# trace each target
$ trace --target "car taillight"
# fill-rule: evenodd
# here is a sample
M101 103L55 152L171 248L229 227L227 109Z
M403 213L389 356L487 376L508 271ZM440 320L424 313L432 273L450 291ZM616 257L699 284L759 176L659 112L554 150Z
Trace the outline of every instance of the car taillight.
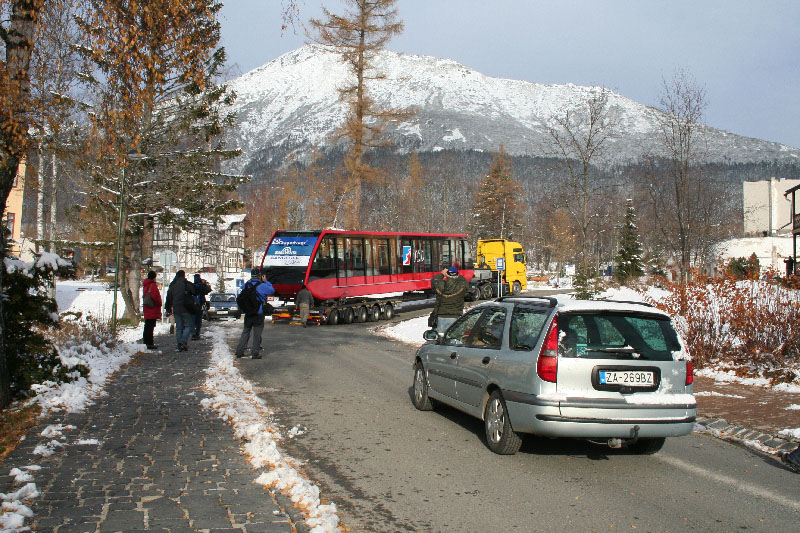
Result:
M537 363L537 373L542 380L555 383L557 380L557 370L558 362L557 358L558 344L558 330L557 317L554 317L541 349Z
M686 363L686 376L685 385L691 385L693 382L693 364L691 360L687 360Z

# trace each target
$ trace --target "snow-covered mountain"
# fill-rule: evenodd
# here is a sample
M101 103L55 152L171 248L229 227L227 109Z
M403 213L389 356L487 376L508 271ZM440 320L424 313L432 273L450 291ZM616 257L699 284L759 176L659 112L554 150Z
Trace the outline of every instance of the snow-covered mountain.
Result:
M545 156L550 140L545 123L566 109L577 109L595 88L572 85L548 85L524 81L488 77L451 60L383 51L376 57L376 70L387 77L370 85L370 95L381 105L397 108L417 108L417 116L392 130L399 151L418 150L422 152L449 149L496 151L500 143L512 155ZM312 147L329 148L331 135L342 122L346 111L337 90L349 83L348 74L338 55L316 46L306 45L229 82L238 97L234 106L238 116L230 141L245 152L235 164L237 170L279 163L289 152L308 153ZM619 134L609 142L599 162L607 164L634 162L645 152L660 153L658 111L611 91L608 104L619 121ZM761 140L739 136L725 131L707 127L704 136L706 158L709 162L732 163L753 163L768 162L800 164L800 149Z

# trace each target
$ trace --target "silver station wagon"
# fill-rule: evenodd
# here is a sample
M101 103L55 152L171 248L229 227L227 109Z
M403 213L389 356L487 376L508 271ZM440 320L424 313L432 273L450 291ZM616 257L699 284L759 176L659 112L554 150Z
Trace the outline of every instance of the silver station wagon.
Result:
M635 453L652 454L660 450L667 437L690 434L696 417L696 403L693 394L693 367L687 351L668 315L648 305L631 302L564 300L553 298L511 296L482 304L467 311L443 335L431 330L423 334L428 342L417 350L414 365L413 402L418 410L432 410L439 401L483 420L489 449L499 454L516 454L522 443L519 433L550 437L570 437L599 441L614 448L626 447Z

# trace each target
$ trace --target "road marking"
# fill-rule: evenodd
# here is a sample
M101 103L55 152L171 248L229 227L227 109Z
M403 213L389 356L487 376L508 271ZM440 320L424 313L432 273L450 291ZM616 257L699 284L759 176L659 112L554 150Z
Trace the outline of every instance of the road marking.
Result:
M713 472L709 470L673 457L659 455L659 459L672 465L724 484L731 485L737 489L758 497L768 499L774 502L796 510L800 510L800 501L787 498L780 494L768 489L743 482L739 479Z

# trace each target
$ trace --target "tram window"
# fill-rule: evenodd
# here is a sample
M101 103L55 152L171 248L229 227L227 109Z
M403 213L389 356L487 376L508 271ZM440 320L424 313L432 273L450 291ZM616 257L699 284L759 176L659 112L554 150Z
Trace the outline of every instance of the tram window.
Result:
M334 256L336 247L336 239L328 237L323 239L318 248L311 266L309 279L332 278L336 276Z
M441 244L442 248L442 252L440 266L439 270L443 269L448 268L453 265L453 256L451 242L450 240L443 240Z
M469 242L465 240L461 241L463 248L463 263L461 268L466 269L474 269L474 264L471 247Z
M432 245L430 239L420 241L421 245L422 259L420 266L421 268L420 272L431 272L433 268L432 259Z
M364 239L364 247L363 247L365 255L364 264L365 262L365 272L367 276L375 276L375 270L373 248L373 243L372 239Z
M374 241L376 249L377 250L375 259L376 265L377 275L388 275L392 273L390 259L390 249L389 242L391 241L381 239Z
M346 278L346 266L345 243L346 239L337 239L337 251L336 258L337 276L340 278Z
M363 239L357 238L359 239L349 239L350 243L349 249L350 259L348 267L348 276L365 276L365 267L364 246Z

